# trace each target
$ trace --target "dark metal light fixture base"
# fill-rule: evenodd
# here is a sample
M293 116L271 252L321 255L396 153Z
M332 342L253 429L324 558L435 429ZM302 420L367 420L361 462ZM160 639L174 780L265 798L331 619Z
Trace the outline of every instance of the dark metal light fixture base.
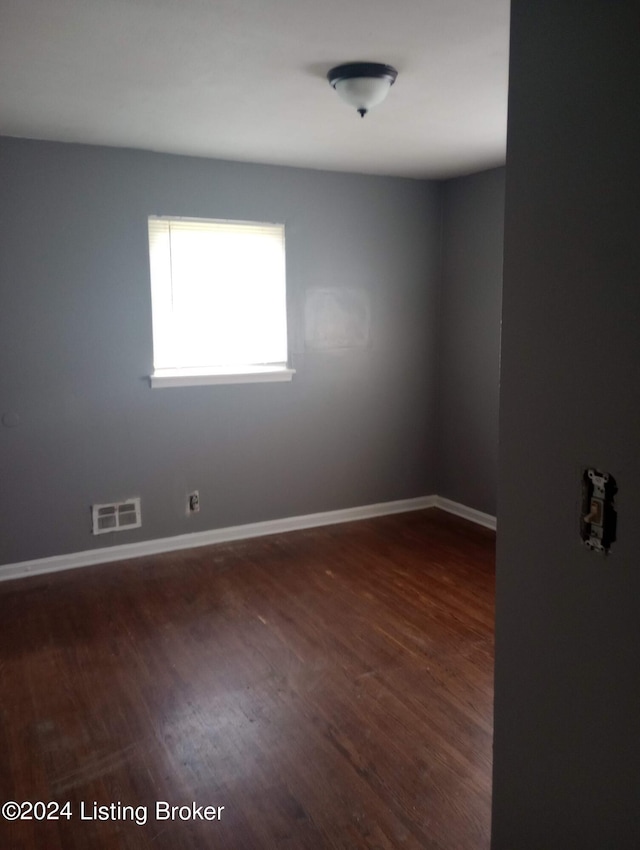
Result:
M326 76L330 84L346 102L355 107L358 113L363 117L370 107L380 103L385 97L388 90L397 78L398 72L393 66L381 63L365 62L352 62L333 67ZM369 86L358 85L358 81L366 82Z

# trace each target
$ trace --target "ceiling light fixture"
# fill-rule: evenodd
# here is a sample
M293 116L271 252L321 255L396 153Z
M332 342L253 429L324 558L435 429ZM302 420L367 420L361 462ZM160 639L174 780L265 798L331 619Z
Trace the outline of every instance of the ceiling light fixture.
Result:
M398 73L396 69L389 65L369 62L359 62L340 65L328 71L327 78L331 85L345 102L356 108L360 115L364 117L368 110L382 102L396 79Z

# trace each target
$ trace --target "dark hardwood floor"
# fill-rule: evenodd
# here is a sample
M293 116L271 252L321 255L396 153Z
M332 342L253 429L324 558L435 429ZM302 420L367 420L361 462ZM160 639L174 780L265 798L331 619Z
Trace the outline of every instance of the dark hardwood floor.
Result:
M10 821L0 818L0 847L6 850L136 848L248 850L343 848L347 850L486 850L489 845L492 734L494 535L435 509L273 536L0 584L0 743L2 751L0 801L70 803L71 819ZM155 803L224 807L214 821L156 819ZM109 820L81 819L83 802L85 819L109 804L142 808L102 810Z

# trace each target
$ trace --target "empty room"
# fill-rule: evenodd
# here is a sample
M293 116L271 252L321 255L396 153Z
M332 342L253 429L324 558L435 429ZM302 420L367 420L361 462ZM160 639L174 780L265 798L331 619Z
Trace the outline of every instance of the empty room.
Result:
M639 61L634 4L540 0L317 4L248 0L8 0L0 5L0 841L10 850L108 848L411 850L636 850L640 845L640 576L637 554L640 532L640 434Z

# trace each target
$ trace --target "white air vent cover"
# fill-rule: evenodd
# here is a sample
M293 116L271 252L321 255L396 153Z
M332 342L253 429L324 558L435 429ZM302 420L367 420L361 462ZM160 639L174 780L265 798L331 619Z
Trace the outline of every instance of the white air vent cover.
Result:
M140 498L134 498L122 502L94 505L92 507L92 531L94 535L140 527L141 519Z

